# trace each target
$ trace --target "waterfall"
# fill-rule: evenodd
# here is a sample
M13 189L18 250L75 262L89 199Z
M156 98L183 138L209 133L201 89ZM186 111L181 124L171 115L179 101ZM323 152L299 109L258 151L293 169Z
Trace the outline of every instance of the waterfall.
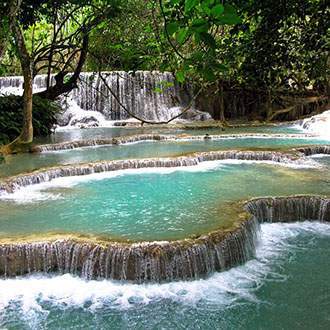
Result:
M148 281L155 282L178 280L197 279L214 272L224 270L247 261L254 256L257 229L258 225L255 220L251 219L243 222L240 226L225 234L221 231L195 239L189 239L180 241L166 242L118 243L106 243L100 244L87 241L83 242L68 239L45 242L0 244L0 274L6 277L36 272L54 272L75 274L87 279L102 278L130 281L140 283Z
M329 110L322 113L303 120L300 124L299 128L303 129L303 130L311 133L315 133L325 138L330 138L330 110Z
M260 198L235 205L236 213L233 228L225 230L221 229L199 237L175 241L126 243L107 241L92 241L88 238L80 237L76 239L72 236L60 239L52 239L50 235L46 240L41 238L38 242L34 236L31 242L25 236L21 244L17 238L11 242L0 243L0 275L7 277L36 272L48 272L71 273L87 279L107 278L118 280L131 281L136 283L196 279L209 275L216 271L222 271L243 263L252 258L255 254L256 245L258 241L258 231L260 222L291 222L308 220L313 221L330 221L330 199L318 196L290 196L286 197ZM244 213L243 206L248 213Z
M330 222L330 199L325 197L315 196L291 196L287 197L259 198L248 202L245 207L247 211L253 215L260 222L292 222L309 220L310 221L321 221Z
M122 71L115 72L107 72L103 74L106 81L111 90L119 99L121 104L130 111L142 118L149 120L158 121L168 120L179 112L177 107L181 105L180 89L172 74L168 72L161 73L156 71L137 71L134 74ZM129 115L125 112L97 74L89 73L83 73L81 77L81 81L78 88L72 91L73 97L82 109L101 112L107 119L116 120L128 119ZM97 92L99 89L101 93Z
M21 76L9 76L5 77L0 77L0 96L15 95L22 95L23 93L23 77ZM45 75L38 75L34 78L33 83L33 92L36 93L45 90L46 86L47 76Z
M187 105L191 97L190 93L183 90L175 80L174 76L168 72L163 73L156 71L137 71L133 73L121 71L102 72L106 85L98 75L99 74L88 72L81 73L77 88L72 90L67 97L62 96L59 101L65 112L58 119L58 124L61 126L86 128L85 127L107 126L112 125L114 120L126 120L130 118L129 114L122 108L124 107L130 112L142 119L155 122L166 121L177 115L181 112L183 106ZM11 94L22 95L22 90L23 78L19 76L11 77L0 77L0 94L6 95ZM211 119L210 115L192 108L187 112L183 118L188 119L195 119L202 120ZM34 92L42 91L46 88L47 75L39 75L34 78ZM107 85L112 90L113 94L108 90Z

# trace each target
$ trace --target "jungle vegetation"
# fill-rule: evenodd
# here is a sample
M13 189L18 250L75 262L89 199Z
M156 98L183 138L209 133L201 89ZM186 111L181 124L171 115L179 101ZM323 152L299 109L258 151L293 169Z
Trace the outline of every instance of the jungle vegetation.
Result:
M244 103L252 103L256 111L255 116L264 120L282 119L286 114L315 101L327 99L329 92L329 59L330 9L325 0L264 0L232 1L209 0L25 0L6 0L0 3L0 75L20 74L24 76L24 94L19 107L7 106L8 100L0 100L0 116L6 125L2 125L0 137L3 143L14 137L13 130L19 136L3 148L3 152L8 153L28 150L35 134L49 134L49 120L54 114L45 115L44 129L33 130L36 126L32 110L41 99L53 102L58 96L69 92L76 87L81 71L93 71L124 70L128 71L145 70L172 71L180 84L190 83L199 95L200 103L205 105L202 95L207 95L207 99L212 101L211 107L216 107L215 118L225 121L237 103L227 101L239 98ZM47 89L33 95L32 84L34 76L41 73L48 74ZM12 115L14 110L23 112L20 116ZM20 118L22 122L18 128L16 118ZM44 111L55 108L47 106ZM55 83L51 83L53 73Z

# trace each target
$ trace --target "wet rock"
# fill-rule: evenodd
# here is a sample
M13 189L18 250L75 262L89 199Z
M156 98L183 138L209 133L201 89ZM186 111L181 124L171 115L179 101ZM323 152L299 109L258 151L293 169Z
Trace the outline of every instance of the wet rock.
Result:
M71 122L69 121L73 118L73 114L69 111L66 111L62 113L58 115L57 115L56 119L57 123L57 125L62 126L60 127L66 126Z
M73 118L70 123L70 126L75 126L81 128L85 128L98 127L99 125L99 121L93 116L85 116L87 117L77 118Z
M127 122L116 122L115 121L114 126L116 126L120 127L127 126Z
M196 109L193 109L189 110L179 118L189 120L206 121L213 120L212 116L207 112L204 112Z

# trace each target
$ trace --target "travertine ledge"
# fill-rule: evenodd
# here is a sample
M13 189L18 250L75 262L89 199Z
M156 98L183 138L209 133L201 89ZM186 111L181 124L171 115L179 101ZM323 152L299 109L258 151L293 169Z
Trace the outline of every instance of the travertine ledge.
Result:
M179 135L149 134L142 134L110 138L94 139L87 139L58 143L33 146L32 152L45 152L65 150L69 150L77 148L87 147L119 145L141 142L156 141L171 141L175 142L184 141L218 140L232 139L263 138L273 138L277 139L286 138L292 138L299 139L315 137L313 134L288 134L256 133L252 134L246 133L240 134L231 134L209 135L189 135L185 134Z
M7 277L36 272L48 272L71 273L87 279L104 278L140 283L149 281L154 282L194 279L204 277L216 271L222 271L245 262L253 257L258 239L258 227L261 222L288 222L308 220L330 222L330 198L319 196L289 196L287 197L271 197L254 199L244 203L240 203L236 205L237 212L233 226L229 229L215 231L198 237L175 241L127 243L85 240L81 238L58 238L46 240L38 239L10 242L0 241L0 275Z
M22 174L0 180L0 195L6 193L12 193L19 188L27 186L51 181L60 177L79 176L112 171L130 169L153 168L184 167L195 166L206 161L225 160L229 159L234 160L269 161L286 164L299 165L305 165L304 155L301 150L294 150L288 153L276 151L221 150L223 151L215 151L194 153L190 155L177 157L165 158L136 159L126 160L120 160L102 161L72 165L65 165L41 169L30 173Z

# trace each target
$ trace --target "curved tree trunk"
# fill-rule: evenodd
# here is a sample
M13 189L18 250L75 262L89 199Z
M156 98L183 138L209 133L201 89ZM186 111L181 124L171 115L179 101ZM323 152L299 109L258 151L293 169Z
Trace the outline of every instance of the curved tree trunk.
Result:
M49 100L54 100L58 97L63 94L68 93L75 88L77 88L77 83L84 64L86 60L88 51L88 46L89 38L88 33L84 33L78 62L74 72L66 82L65 78L68 73L65 69L57 74L55 76L55 85L49 87L44 91L36 93L36 95Z
M28 52L25 44L24 37L22 31L17 22L13 26L14 29L15 39L20 60L24 79L23 89L24 87L23 98L23 120L21 134L12 142L2 148L2 152L6 154L22 152L26 152L30 149L33 138L32 110L33 86L33 62Z
M13 27L13 23L15 22L15 17L19 9L21 4L21 0L12 0L8 1L5 7L5 12L0 14L0 60L5 53L7 41L8 40Z

